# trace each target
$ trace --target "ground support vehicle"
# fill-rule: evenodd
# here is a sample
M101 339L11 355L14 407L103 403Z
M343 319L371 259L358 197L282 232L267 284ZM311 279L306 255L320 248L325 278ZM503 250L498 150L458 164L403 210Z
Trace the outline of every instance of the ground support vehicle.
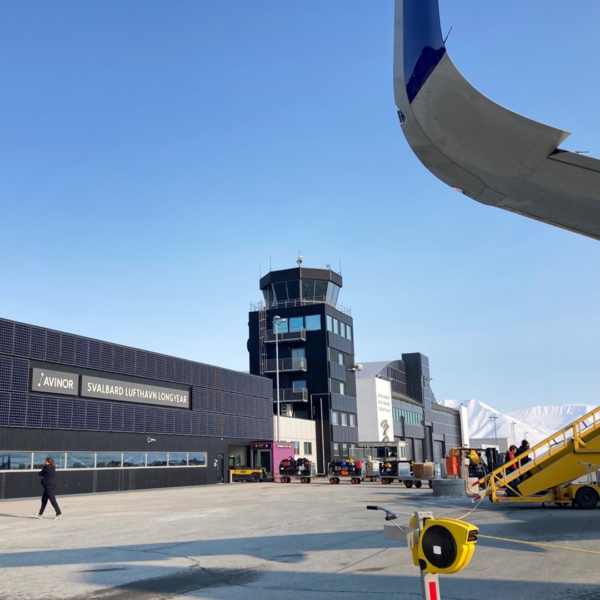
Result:
M388 461L379 464L381 483L385 485L393 483L395 479L404 484L407 489L414 487L420 489L426 480L430 489L433 488L433 481L434 477L415 477L413 473L413 467L411 462L405 461Z
M410 468L410 464L408 461L388 460L387 461L379 463L379 470L381 483L384 485L389 485L395 480L402 481L404 477L411 477Z
M480 485L483 489L479 497L489 496L491 501L497 503L554 503L559 506L573 505L583 509L595 508L600 498L599 472L600 462L600 406L535 446L525 451L479 480ZM587 481L583 482L577 481L587 475Z
M334 461L330 463L328 468L329 480L330 484L338 484L343 480L349 480L351 484L360 484L364 478L362 461L355 462L351 459L348 460L338 461Z
M480 479L484 478L487 474L496 469L500 466L500 455L495 447L480 448L460 447L454 447L448 453L446 459L446 472L449 477L467 478L468 477Z
M266 481L267 477L266 470L259 468L237 468L230 471L232 478L232 482L245 482L243 481L257 482Z
M381 462L379 465L380 478L383 485L390 485L395 479L402 483L408 488L414 487L419 488L422 486L421 478L414 478L413 476L411 463L409 461L401 460L390 460L385 462Z
M312 472L312 462L305 458L294 459L293 457L281 460L277 474L275 480L281 483L289 483L298 476L301 484L307 484L311 482Z
M433 489L433 479L417 479L413 477L407 477L398 480L404 484L406 488L410 489L414 486L415 488L419 489L423 486L423 481L427 481L429 489Z

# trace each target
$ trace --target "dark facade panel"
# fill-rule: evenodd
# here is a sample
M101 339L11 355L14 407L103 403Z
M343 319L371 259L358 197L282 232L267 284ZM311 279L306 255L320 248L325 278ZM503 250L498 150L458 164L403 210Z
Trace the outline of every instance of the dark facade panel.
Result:
M335 362L329 361L330 371L330 376L335 379L345 382L347 373L347 367L344 365Z
M13 355L14 342L14 338L15 324L16 323L0 319L0 353L9 354Z
M446 445L446 453L450 449L454 447L459 447L463 444L460 436L455 433L453 434L446 434L444 437L444 441Z
M272 397L269 380L220 368L90 339L0 319L0 391L9 392L0 398L0 424L16 427L116 432L157 433L184 435L230 435L230 420L221 419L213 428L205 427L190 415L196 412L225 413L230 405L229 399L234 390L239 390L234 414L251 418L245 428L250 439L268 439L270 435L264 435L272 425ZM138 404L128 406L124 403L86 398L69 398L51 395L41 397L29 391L29 372L32 367L100 376L147 384L167 383L169 387L191 390L191 411ZM194 374L199 385L190 389Z
M423 386L422 388L423 379L422 362L420 353L402 354L403 361L406 366L406 373L407 395L423 404Z
M357 399L349 396L333 393L331 395L331 408L334 410L338 410L351 413L357 413Z
M328 344L330 347L347 354L354 354L353 341L332 332L328 332Z
M358 443L358 427L353 427L337 425L331 425L332 433L332 441L336 442L349 443Z
M407 424L405 422L404 427L405 437L409 438L422 439L424 438L424 429L422 426Z

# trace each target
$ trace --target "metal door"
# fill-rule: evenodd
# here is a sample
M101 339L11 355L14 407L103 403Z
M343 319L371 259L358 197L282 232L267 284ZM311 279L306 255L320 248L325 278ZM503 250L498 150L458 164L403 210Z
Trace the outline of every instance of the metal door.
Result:
M224 482L224 453L217 453L215 461L216 473L216 478L217 482Z
M437 463L442 464L444 459L444 451L443 442L433 440L433 461Z
M252 462L254 468L263 468L266 470L267 474L272 475L272 467L271 450L264 450L254 450L253 453L253 464Z

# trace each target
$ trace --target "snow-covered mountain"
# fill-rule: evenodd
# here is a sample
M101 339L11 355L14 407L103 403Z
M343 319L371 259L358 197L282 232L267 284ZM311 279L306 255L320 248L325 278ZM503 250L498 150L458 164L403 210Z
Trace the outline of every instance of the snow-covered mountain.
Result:
M533 446L549 436L556 429L547 429L541 422L534 424L511 415L502 413L488 405L480 401L472 399L467 401L453 400L444 400L443 405L456 409L462 404L467 407L470 438L490 438L488 439L514 437L518 446L525 437Z
M574 421L585 415L596 407L594 405L580 404L568 404L570 405L552 406L542 406L534 407L514 412L508 413L509 416L527 423L536 423L544 429L554 432L567 426Z
M487 438L493 440L494 437L503 438L513 437L518 446L524 437L533 445L538 443L594 409L594 405L580 404L571 404L556 406L539 406L509 413L503 413L480 401L471 399L467 401L453 400L446 400L442 403L449 407L457 409L461 404L467 407L470 438Z

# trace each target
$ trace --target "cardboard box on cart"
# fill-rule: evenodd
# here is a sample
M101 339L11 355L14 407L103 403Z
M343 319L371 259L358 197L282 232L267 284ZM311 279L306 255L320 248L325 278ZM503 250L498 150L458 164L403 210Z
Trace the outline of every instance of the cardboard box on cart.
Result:
M414 463L413 466L413 477L416 479L432 479L434 476L434 463Z

